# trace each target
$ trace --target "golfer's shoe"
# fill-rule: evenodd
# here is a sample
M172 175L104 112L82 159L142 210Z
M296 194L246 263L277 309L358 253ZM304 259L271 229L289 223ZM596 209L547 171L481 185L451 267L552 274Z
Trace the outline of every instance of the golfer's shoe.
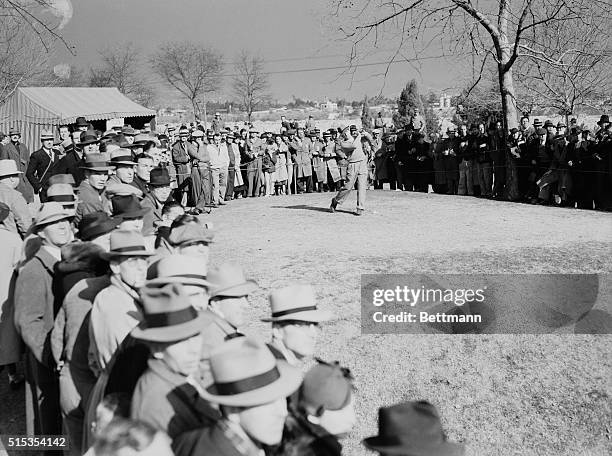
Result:
M332 199L330 207L330 212L333 213L336 211L337 204L338 204L336 200L334 199Z
M364 210L360 208L357 208L355 214L355 215L360 216L362 215Z

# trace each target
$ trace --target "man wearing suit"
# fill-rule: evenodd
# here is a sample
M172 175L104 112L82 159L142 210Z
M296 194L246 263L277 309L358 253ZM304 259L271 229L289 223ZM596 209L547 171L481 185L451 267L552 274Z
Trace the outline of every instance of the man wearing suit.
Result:
M311 193L313 185L312 176L312 165L311 160L313 155L314 149L313 143L309 138L305 137L305 130L301 127L297 129L297 138L288 144L290 152L293 156L293 160L296 165L296 178L299 184L298 189L298 193Z
M20 142L21 135L20 131L13 127L9 132L10 142L1 149L0 154L0 159L9 159L15 161L18 169L21 173L25 173L28 167L28 163L30 158L30 153L26 146ZM26 179L21 179L17 189L24 197L28 203L33 201L34 192L30 184Z
M34 152L30 158L26 173L27 178L32 187L35 194L39 194L40 200L43 204L46 200L47 182L52 173L51 169L56 162L57 158L57 152L52 149L54 137L52 132L44 130L41 134L42 147L38 150Z

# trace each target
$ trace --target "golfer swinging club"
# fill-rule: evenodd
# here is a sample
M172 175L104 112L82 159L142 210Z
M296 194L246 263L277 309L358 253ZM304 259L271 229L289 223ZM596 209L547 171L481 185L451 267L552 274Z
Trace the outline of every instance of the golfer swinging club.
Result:
M362 136L372 144L373 140L372 136L365 131L359 132L355 124L349 127L350 133L350 138L346 134L347 127L341 133L342 139L338 139L336 145L336 150L339 155L348 160L346 178L344 184L336 196L332 199L330 207L330 212L335 212L337 206L343 203L354 187L357 180L357 208L355 214L359 216L363 213L364 209L368 175L367 159L362 146Z

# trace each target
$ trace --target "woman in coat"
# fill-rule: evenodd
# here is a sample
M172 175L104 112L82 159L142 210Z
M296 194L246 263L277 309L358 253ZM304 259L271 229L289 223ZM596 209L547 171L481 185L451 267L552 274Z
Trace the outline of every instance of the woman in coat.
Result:
M279 194L284 195L285 193L289 194L289 191L287 190L289 154L288 147L281 135L275 135L275 143L277 147L277 162L275 178L276 186L279 187Z

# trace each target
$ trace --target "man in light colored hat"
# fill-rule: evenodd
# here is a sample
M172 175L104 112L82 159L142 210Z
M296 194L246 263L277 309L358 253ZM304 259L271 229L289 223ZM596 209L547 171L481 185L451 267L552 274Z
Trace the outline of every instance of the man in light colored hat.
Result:
M213 208L219 205L225 205L225 196L227 185L228 169L230 160L227 146L221 139L220 134L215 132L212 143L206 146L210 160L210 170L212 183L211 186L212 199L211 203Z
M219 112L216 112L213 119L211 127L214 132L216 133L220 133L222 131L221 130L225 129L225 122L223 121Z
M288 413L286 398L297 390L302 380L302 376L300 370L282 361L276 360L264 344L252 339L242 337L227 341L213 352L210 360L213 382L200 391L201 397L210 402L218 404L223 418L212 426L178 436L174 439L173 448L177 456L204 454L213 454L219 456L235 456L242 455L259 456L264 454L263 446L277 445L281 442L284 423Z
M86 156L84 166L82 166L85 178L81 183L78 190L79 198L79 202L76 213L76 223L78 223L83 216L89 213L100 211L111 213L110 203L105 194L106 184L108 180L110 171L114 168L108 165L102 154L95 153Z
M209 152L208 144L204 139L204 131L197 129L191 133L192 140L191 147L188 152L191 159L191 184L190 182L191 198L194 206L193 213L198 214L204 212L206 207L211 205L211 184L212 180L211 159Z
M18 169L21 173L25 173L27 170L30 157L30 152L24 144L20 142L21 136L21 132L16 128L10 128L8 136L10 137L10 141L0 149L0 160L9 159L14 161ZM22 179L19 184L16 190L20 192L28 203L32 202L34 193L30 184L26 179Z
M172 159L176 174L177 187L176 194L176 198L181 202L186 201L187 196L191 190L189 177L192 172L190 164L190 161L193 154L194 145L188 141L189 137L189 130L184 126L179 129L179 137L177 141L173 143L171 151Z
M44 203L46 200L47 182L52 173L51 170L55 163L59 161L58 153L53 148L54 135L51 131L43 130L40 137L42 145L40 149L32 153L27 167L26 176L34 191L34 193L39 195L40 201Z
M363 150L362 141L362 137L373 145L374 141L371 135L365 131L360 133L355 125L349 126L350 136L339 142L339 146L346 157L348 161L346 179L342 187L336 196L332 199L330 207L330 212L335 212L336 207L344 202L354 188L357 181L357 204L356 215L362 215L364 210L368 175L367 158Z
M147 270L147 259L154 253L147 250L143 236L135 231L115 230L110 237L110 251L102 256L110 262L111 276L111 284L96 296L92 309L90 323L90 342L93 354L94 370L100 371L105 369L115 352L132 329L142 321L142 315L138 292L145 282Z
M115 173L109 178L108 183L117 183L132 184L134 180L135 170L137 163L133 161L131 152L129 149L119 148L120 149L113 150L110 155L110 160L109 164L115 166Z
M3 223L8 230L20 235L24 239L32 222L32 218L25 199L22 193L17 190L22 172L18 170L16 163L12 160L4 159L0 161L0 201L8 206L10 211Z
M165 283L158 281L155 285L151 282L142 289L142 298L144 315L141 323L132 331L131 337L144 342L150 347L151 356L148 362L148 367L137 383L132 397L131 418L146 422L174 438L180 434L210 426L222 417L210 403L200 397L199 391L200 387L195 380L199 366L200 354L204 338L203 332L210 324L207 314L197 311L190 303L187 290L180 283L186 281L187 277L178 277L174 283L167 277Z
M54 266L61 258L61 247L74 240L70 222L72 215L56 202L49 202L41 205L35 217L34 230L42 241L42 245L31 259L25 263L18 276L15 286L15 325L27 348L25 369L28 386L26 392L26 420L28 435L40 434L53 435L61 434L61 422L59 404L59 390L49 338L54 322L56 304L53 290Z
M77 199L75 195L73 187L69 184L61 183L50 185L47 191L47 202L56 202L60 203L64 209L75 215L76 209Z
M268 346L276 358L285 360L295 366L301 366L314 355L316 343L319 336L319 324L332 319L332 313L318 309L314 290L312 286L299 284L289 286L273 291L269 298L271 310L271 316L261 320L272 323L272 341Z

